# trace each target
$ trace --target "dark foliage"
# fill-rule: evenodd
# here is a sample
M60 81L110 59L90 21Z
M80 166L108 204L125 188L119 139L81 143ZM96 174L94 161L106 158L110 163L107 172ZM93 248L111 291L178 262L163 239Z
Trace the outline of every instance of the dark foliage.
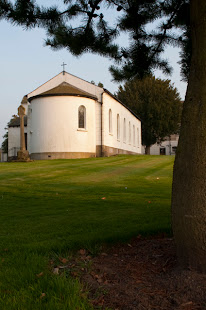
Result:
M109 69L116 81L128 80L135 77L142 78L146 75L151 73L154 69L161 69L166 73L170 73L172 69L167 60L162 58L162 53L168 43L182 48L181 57L182 72L183 78L187 80L188 76L191 53L191 46L189 38L190 33L189 24L189 0L114 0L62 0L60 10L58 0L55 6L47 8L38 6L34 0L17 0L14 2L7 0L0 0L0 17L8 20L15 24L21 25L29 28L38 26L47 29L48 38L45 43L55 49L66 48L68 51L77 56L85 52L91 52L112 58L117 64ZM128 47L116 45L113 40L122 32L129 33L130 39L130 43ZM113 14L114 10L118 13L118 18L113 20L113 26L109 25L107 21L107 14ZM148 25L153 23L152 30Z
M176 89L171 84L169 80L156 79L152 76L149 76L140 80L136 78L126 83L124 87L120 86L117 96L122 101L136 113L142 119L142 144L148 147L157 142L163 141L166 137L179 132L181 114L182 110L182 103Z
M1 146L3 153L8 153L8 131L3 137L4 139Z

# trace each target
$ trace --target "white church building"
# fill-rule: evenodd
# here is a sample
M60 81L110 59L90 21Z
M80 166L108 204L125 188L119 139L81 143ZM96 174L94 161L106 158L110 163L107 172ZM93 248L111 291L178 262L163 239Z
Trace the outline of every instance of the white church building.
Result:
M64 71L23 97L21 104L24 106L26 113L24 120L24 128L26 147L30 154L30 158L40 160L44 159L77 158L82 158L108 156L119 154L141 154L141 121L134 113L107 90L85 81ZM8 158L14 158L20 148L20 120L17 118L10 123L8 131Z

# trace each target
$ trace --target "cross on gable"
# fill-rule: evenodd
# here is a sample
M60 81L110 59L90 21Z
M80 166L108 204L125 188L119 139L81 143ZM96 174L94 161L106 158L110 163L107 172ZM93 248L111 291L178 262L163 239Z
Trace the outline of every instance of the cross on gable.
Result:
M63 66L63 75L65 71L65 66L68 65L63 62L64 63L60 66Z

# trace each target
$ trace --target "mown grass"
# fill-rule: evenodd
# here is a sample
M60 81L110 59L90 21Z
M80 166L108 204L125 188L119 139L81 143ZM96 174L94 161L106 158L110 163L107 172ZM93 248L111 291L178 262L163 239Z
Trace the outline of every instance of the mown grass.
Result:
M119 241L125 241L136 235L150 235L162 232L170 233L170 205L173 158L164 156L126 156L122 155L117 157L74 160L39 161L27 163L0 163L0 170L0 309L47 309L52 310L65 309L86 310L92 309L87 300L82 294L79 282L70 278L67 274L61 276L53 275L47 263L52 255L65 255L80 248L86 248L93 252L103 243L111 243ZM43 271L43 277L36 276Z

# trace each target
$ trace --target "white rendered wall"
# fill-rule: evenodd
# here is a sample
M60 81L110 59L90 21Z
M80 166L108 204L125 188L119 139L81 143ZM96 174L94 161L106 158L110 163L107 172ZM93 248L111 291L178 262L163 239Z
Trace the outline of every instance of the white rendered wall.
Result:
M29 143L29 153L56 152L96 152L96 137L95 106L95 100L86 98L67 96L51 96L49 97L45 97L33 99L30 104L31 114L29 117L30 122L29 127L30 132ZM84 105L86 109L86 130L82 129L78 129L78 109L80 105Z
M1 162L6 162L7 160L7 153L1 153Z
M116 100L106 93L104 93L103 96L103 145L124 150L136 153L141 154L141 122L126 108ZM117 114L119 114L120 120L120 137L121 138L117 139ZM112 111L112 133L109 132L109 112L110 108ZM126 138L125 143L123 137L123 129L124 117L126 121ZM131 144L129 141L129 121L131 125ZM135 143L133 143L133 124L135 127ZM139 135L137 138L137 128Z
M20 148L20 127L9 127L8 130L8 155L9 157L18 155L16 153ZM27 133L27 127L24 127L24 133Z
M101 102L101 95L103 91L103 89L99 87L81 79L77 77L67 73L68 72L65 72L64 76L62 72L56 76L36 89L30 93L28 94L28 98L38 95L51 89L57 86L63 82L66 82L80 89L93 95L97 97L99 102Z

